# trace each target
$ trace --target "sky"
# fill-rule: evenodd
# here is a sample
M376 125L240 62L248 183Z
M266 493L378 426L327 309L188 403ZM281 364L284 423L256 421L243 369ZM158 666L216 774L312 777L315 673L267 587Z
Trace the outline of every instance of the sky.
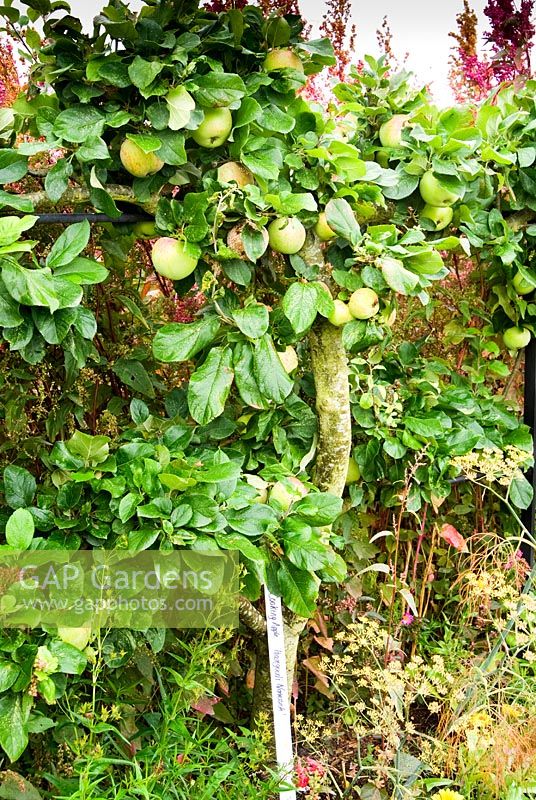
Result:
M456 29L456 14L463 9L463 0L375 0L352 0L352 20L357 26L356 54L357 58L367 53L377 55L379 51L376 39L376 31L381 25L383 17L387 15L393 36L393 48L397 57L402 58L408 53L407 67L412 70L423 83L430 83L436 100L439 104L447 104L452 100L448 85L449 53L454 41L447 33ZM97 0L70 0L74 14L88 24L105 2ZM300 6L304 15L315 27L321 21L324 8L324 0L300 0ZM469 0L479 18L480 35L487 26L487 18L482 14L487 0ZM133 10L139 8L139 0L132 0L129 4Z

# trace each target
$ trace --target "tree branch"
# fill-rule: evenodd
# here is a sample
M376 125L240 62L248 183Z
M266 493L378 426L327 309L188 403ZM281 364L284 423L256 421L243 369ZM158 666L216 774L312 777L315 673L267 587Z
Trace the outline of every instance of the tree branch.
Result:
M17 197L30 201L36 211L40 210L55 209L86 203L91 203L90 192L86 187L73 186L66 189L59 202L52 202L44 190L16 195ZM115 202L126 202L138 206L151 215L155 213L159 197L153 195L147 202L140 202L136 197L132 187L110 184L104 187Z
M267 628L267 624L265 618L260 614L249 600L243 596L240 596L239 601L239 611L240 621L254 633L259 636L266 636Z

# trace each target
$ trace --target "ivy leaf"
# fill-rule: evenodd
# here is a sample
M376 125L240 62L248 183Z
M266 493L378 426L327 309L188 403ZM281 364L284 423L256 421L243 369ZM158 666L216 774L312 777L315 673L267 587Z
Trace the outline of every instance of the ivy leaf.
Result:
M182 85L169 91L165 98L169 108L169 119L168 126L171 130L176 131L185 127L189 122L192 112L195 108L195 101L192 96Z
M189 382L187 399L190 413L194 420L202 425L206 425L214 419L223 413L226 401L230 391L234 375L232 367L232 350L228 347L217 347L212 349L204 363L192 375Z
M253 362L254 372L259 389L263 398L281 405L291 392L293 387L293 382L286 373L270 336L266 333L255 345Z
M256 303L236 310L232 312L232 316L241 332L246 336L253 339L257 339L264 335L267 331L269 326L269 312L265 305Z
M9 545L19 550L24 550L28 549L33 539L35 528L34 521L31 513L25 508L20 507L13 512L6 523L6 540Z
M167 363L183 361L190 359L213 341L220 328L220 322L217 317L213 316L193 323L171 323L162 327L156 334L153 343L153 355L157 360Z
M280 562L277 572L277 576L283 601L290 610L299 616L306 618L310 617L315 613L319 586L320 582L315 575L299 569L285 559Z
M328 224L336 234L350 242L354 247L358 245L362 237L360 228L353 211L348 202L342 198L336 198L328 202L325 208L325 211Z
M282 302L282 307L285 314L297 335L304 333L313 323L317 315L317 311L318 295L315 286L299 282L293 282L286 292Z
M28 743L28 736L24 722L21 706L20 695L9 693L0 698L0 745L6 754L12 762L17 760L25 750Z

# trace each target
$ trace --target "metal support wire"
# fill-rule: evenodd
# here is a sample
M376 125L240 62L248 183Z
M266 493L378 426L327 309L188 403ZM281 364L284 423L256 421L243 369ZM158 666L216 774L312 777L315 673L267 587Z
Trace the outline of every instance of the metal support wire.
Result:
M124 213L117 217L112 217L104 214L94 213L52 213L38 214L36 224L68 224L85 221L86 220L93 224L105 224L109 223L118 224L124 224L148 221L153 221L154 217L143 212Z

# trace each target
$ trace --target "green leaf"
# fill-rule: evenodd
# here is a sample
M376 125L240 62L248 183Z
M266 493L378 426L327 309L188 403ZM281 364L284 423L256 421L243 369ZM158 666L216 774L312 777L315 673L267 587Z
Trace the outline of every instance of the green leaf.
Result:
M510 486L509 495L511 501L513 505L520 509L528 509L533 499L533 489L530 483L524 476L520 476L513 479Z
M212 316L193 323L171 323L162 327L156 334L153 343L153 355L157 360L167 363L189 360L214 340L220 328L220 322L217 317Z
M202 106L210 108L228 106L232 106L238 109L239 101L246 95L246 87L241 77L236 74L211 71L205 75L200 76L189 82L188 86L195 98L196 102Z
M154 398L155 393L152 381L144 366L138 361L134 359L128 359L118 359L113 366L113 371L122 382L136 391L150 398Z
M418 276L408 270L403 266L402 262L397 259L389 257L385 257L379 262L384 280L392 290L403 295L411 294L419 284L419 280Z
M66 444L69 452L81 458L86 466L92 466L105 462L109 455L109 437L101 435L93 436L84 433L80 431L76 431Z
M36 481L29 471L16 465L9 465L5 467L3 474L5 501L9 507L15 509L27 507L31 505L36 491Z
M142 502L142 498L139 494L129 493L120 500L118 511L119 520L124 523L135 515L137 507Z
M11 661L1 660L0 663L0 693L4 693L15 683L19 676L21 671L21 667ZM0 799L2 796L0 793Z
M267 333L255 344L253 365L256 381L263 398L281 405L291 392L293 387L293 382L286 372L276 351L271 337Z
M329 225L338 235L351 243L354 247L358 245L362 237L359 225L352 209L348 202L342 198L329 200L325 208L327 221Z
M128 68L128 74L134 86L140 89L147 89L164 68L164 64L161 60L147 61L137 55Z
M28 159L14 150L0 150L0 184L4 185L12 183L19 180L25 176L28 170Z
M31 228L37 220L36 216L25 215L24 217L10 216L0 217L0 246L4 246L9 245L17 241L21 236L23 232Z
M282 307L285 314L297 335L304 333L313 323L317 315L317 311L318 295L315 286L295 281L288 289L282 301Z
M75 313L74 309L67 309L59 310L52 314L46 309L38 308L32 308L32 318L35 325L44 339L49 344L60 344L65 338L74 320Z
M55 292L52 274L49 269L31 270L24 268L12 259L4 259L2 269L2 278L12 297L19 302L30 306L35 305L47 306L52 312L59 307L59 301Z
M91 259L76 256L73 260L66 264L54 268L54 275L62 277L75 284L82 285L93 285L103 282L108 277L108 270L101 264Z
M254 408L261 409L266 409L268 404L259 387L254 368L254 346L248 342L239 342L234 346L233 359L236 386L241 397L244 403Z
M285 521L282 533L282 540L286 555L290 562L299 569L311 572L318 570L330 563L332 552L331 548L321 541L320 537L314 533L311 527L300 520L290 517Z
M102 113L93 106L80 104L71 106L59 113L54 122L53 131L60 138L68 142L81 143L93 138L100 137L103 132L105 122L105 118Z
M169 108L169 119L168 126L171 130L176 131L182 129L188 124L192 112L195 108L195 102L193 98L183 86L179 86L169 91L165 98Z
M71 644L58 640L54 640L47 645L50 652L59 662L58 671L64 674L75 675L81 675L86 667L88 659L85 653Z
M190 413L194 420L204 426L223 413L226 401L230 391L234 375L232 367L232 350L228 347L217 347L212 349L204 363L192 375L189 382L187 399Z
M17 327L23 322L23 318L19 310L19 304L9 296L9 295L0 283L0 326L5 327Z
M149 134L132 134L128 133L126 138L131 141L132 141L145 153L150 153L159 150L162 143L159 137Z
M267 331L269 326L269 315L268 308L262 304L254 304L238 309L232 312L232 316L241 332L246 336L253 339L257 339L264 335Z
M276 105L272 104L262 109L262 114L258 120L259 124L263 126L267 130L277 132L283 134L287 134L291 132L295 125L295 118L291 115L286 113Z
M279 525L277 514L274 509L267 505L253 503L249 507L237 510L231 509L226 512L225 516L230 527L235 531L251 538L259 538L274 531Z
M300 570L288 561L281 561L277 570L277 576L281 591L284 604L294 613L301 617L308 618L313 615L316 609L316 602L318 595L319 581L313 574Z
M310 493L305 497L293 506L293 514L299 515L310 524L314 526L321 526L330 524L334 522L342 512L342 499L334 495L327 493Z
M48 196L53 203L57 203L61 198L68 186L68 182L73 170L70 160L64 158L60 158L47 173L45 180L45 190Z
M226 533L216 532L214 536L215 540L220 548L227 550L235 550L239 552L251 561L256 562L264 562L263 554L262 550L255 545L245 536L237 532Z
M241 469L239 464L233 461L228 461L203 468L195 472L195 479L200 483L218 483L224 481L235 481L240 475Z
M389 199L398 200L403 199L412 194L419 184L419 176L417 176L406 173L402 165L399 165L396 170L396 174L397 180L395 186L382 187L383 194Z
M241 237L245 252L247 257L250 261L255 262L265 253L268 246L268 239L266 231L264 228L261 230L250 225L245 225L241 233Z
M24 779L21 775L10 770L4 773L0 787L0 800L43 800L42 796L30 782ZM36 716L29 720L27 727L29 732L40 733L55 725L53 721L45 717L40 716Z
M82 222L73 224L68 227L59 237L54 244L46 260L46 266L50 268L62 267L68 264L83 251L89 242L90 232L90 226L88 220Z
M24 550L28 549L33 539L35 527L33 518L30 512L25 508L16 508L9 518L6 524L6 540L9 545L19 550Z
M12 762L17 760L25 750L28 743L28 735L25 726L21 706L20 695L8 693L0 698L0 745Z

